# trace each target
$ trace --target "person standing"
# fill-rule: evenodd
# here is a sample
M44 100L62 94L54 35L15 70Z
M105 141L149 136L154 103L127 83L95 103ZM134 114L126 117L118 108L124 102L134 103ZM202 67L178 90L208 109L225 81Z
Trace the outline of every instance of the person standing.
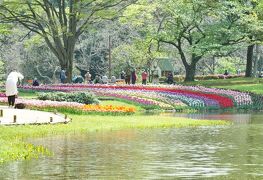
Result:
M159 84L159 79L160 75L159 74L159 70L157 66L154 66L154 69L152 71L152 83L155 84Z
M131 74L132 85L133 84L135 84L137 79L136 73L135 69L134 69Z
M7 78L5 88L6 86L6 95L8 98L8 103L9 107L14 107L15 103L15 99L18 93L17 86L18 81L21 81L24 77L21 73L17 72L15 70L13 71L9 74Z
M66 82L66 77L67 79L66 74L66 72L63 68L60 73L60 77L61 83L65 84L64 83Z
M146 83L148 75L145 69L142 74L142 84L146 85Z
M122 79L125 79L125 72L123 70L120 75L121 80Z
M167 78L167 83L169 84L173 84L174 82L173 76L172 72L169 72Z
M85 75L85 79L88 84L91 84L92 80L91 82L91 73L90 75L89 70Z

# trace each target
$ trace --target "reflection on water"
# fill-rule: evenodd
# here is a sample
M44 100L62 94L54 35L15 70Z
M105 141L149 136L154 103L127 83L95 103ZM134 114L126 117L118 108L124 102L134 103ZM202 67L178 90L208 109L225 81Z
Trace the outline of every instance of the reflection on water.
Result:
M174 116L183 117L185 117L195 119L205 119L212 120L210 119L217 120L228 120L238 124L242 123L247 124L251 122L251 114L237 114L227 113L215 114L211 113L209 114L174 114Z
M159 113L159 115L164 116L165 116L184 117L194 119L199 119L218 120L227 120L232 122L236 124L247 124L251 123L256 124L263 124L263 113L261 112L254 112L253 114L247 113L234 113L230 112L214 113L191 113L187 114L181 113L161 112L163 113Z
M48 147L54 152L54 156L50 157L43 157L38 160L22 161L3 165L0 169L0 179L109 179L159 179L192 178L207 178L211 177L221 179L250 179L255 178L259 179L263 178L263 123L263 116L259 114L244 115L231 116L237 118L234 125L222 127L211 127L168 129L132 130L91 133L93 134L60 136L34 140L34 144L42 144ZM231 115L220 115L218 117L230 120ZM201 119L204 119L204 115L200 115Z

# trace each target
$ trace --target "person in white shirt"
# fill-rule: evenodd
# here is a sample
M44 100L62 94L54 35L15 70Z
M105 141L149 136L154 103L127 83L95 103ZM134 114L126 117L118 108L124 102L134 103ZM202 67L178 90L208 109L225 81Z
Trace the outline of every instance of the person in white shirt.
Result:
M90 75L89 70L85 75L85 79L88 84L91 84L91 73Z
M9 107L14 107L15 103L15 97L16 97L18 93L17 86L18 80L21 80L25 77L22 74L14 70L14 71L11 72L8 76L6 82L6 96L8 97L8 101Z
M111 83L114 84L116 83L116 78L117 77L113 76L111 78Z

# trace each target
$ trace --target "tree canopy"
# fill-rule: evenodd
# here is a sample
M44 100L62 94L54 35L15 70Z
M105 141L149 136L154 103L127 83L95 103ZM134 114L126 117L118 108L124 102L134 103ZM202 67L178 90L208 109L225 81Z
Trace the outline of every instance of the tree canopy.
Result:
M18 23L24 26L26 29L39 35L44 39L49 48L59 60L61 68L66 70L68 79L70 82L72 78L72 69L73 55L77 39L84 31L88 31L92 26L92 25L105 19L112 19L118 16L120 11L131 3L133 1L121 0L5 0L0 5L0 14L1 22L8 23Z

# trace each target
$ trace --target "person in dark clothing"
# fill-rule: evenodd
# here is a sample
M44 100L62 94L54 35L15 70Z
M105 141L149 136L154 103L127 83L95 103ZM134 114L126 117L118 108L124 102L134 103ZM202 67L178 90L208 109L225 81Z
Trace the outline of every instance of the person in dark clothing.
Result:
M228 70L225 70L224 75L226 76L230 75L229 74Z
M93 84L101 84L102 82L102 81L100 77L101 76L96 75L94 81L93 79Z
M131 78L132 84L135 84L136 82L137 76L136 75L136 71L134 69L131 74Z
M167 83L169 84L173 84L174 83L173 74L170 72L167 77Z
M38 78L34 78L32 85L35 86L39 86L39 81L36 79Z
M63 68L60 73L60 77L61 83L65 84L64 83L66 82L67 75L66 77L66 72Z
M130 75L126 74L125 74L125 82L126 84L130 84L130 78L131 80Z

